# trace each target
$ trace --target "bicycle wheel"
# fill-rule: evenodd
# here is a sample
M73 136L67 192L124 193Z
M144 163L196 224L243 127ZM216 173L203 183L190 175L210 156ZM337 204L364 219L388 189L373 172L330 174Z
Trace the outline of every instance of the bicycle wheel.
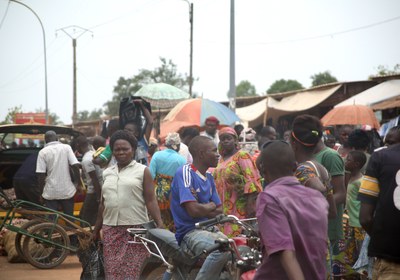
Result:
M63 262L70 251L60 246L70 247L70 243L69 238L65 230L60 226L53 223L42 223L33 227L29 232L34 235L44 240L34 237L26 236L23 242L23 250L26 261L38 268L45 269L54 268ZM50 242L56 243L52 245Z
M18 254L22 259L26 259L25 258L22 248L24 239L25 239L26 235L21 233L17 233L15 239L15 247ZM34 226L40 223L42 221L38 220L30 220L21 226L20 228L28 231Z

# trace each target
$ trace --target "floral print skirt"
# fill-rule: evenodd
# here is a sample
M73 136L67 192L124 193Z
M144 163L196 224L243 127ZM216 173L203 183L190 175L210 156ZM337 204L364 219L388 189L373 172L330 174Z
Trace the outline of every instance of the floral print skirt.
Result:
M149 255L147 249L141 244L136 244L128 243L128 241L133 241L133 237L128 234L127 229L141 226L111 226L103 225L102 229L103 231L103 250L105 271L106 279L115 280L134 280L139 279L142 266L145 260Z

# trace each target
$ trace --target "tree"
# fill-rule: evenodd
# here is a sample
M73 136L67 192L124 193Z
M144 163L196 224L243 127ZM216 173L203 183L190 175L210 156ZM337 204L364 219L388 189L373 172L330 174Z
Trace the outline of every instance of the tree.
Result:
M250 82L246 80L242 80L236 87L236 97L242 97L253 96L257 96L255 86L250 83ZM228 98L229 96L229 91L227 94Z
M86 110L77 112L79 113L77 115L77 120L80 121L85 121L96 120L100 119L101 115L103 114L103 110L101 109L94 109L90 112Z
M302 84L295 80L289 80L281 79L274 82L267 91L268 94L275 93L281 93L295 90L299 90L304 88L302 85Z
M60 125L64 124L60 119L58 115L55 113L49 111L49 115L48 116L49 120L49 124L56 125Z
M388 66L380 65L377 68L377 74L371 76L380 76L393 75L400 74L400 64L396 64L393 68L393 70L389 69Z
M63 123L64 122L60 121L59 117L56 113L52 113L49 109L48 116L50 126L51 125L62 125ZM45 110L41 108L35 110L37 114L38 113L42 113L46 111Z
M141 87L147 84L156 83L166 83L182 89L187 87L189 83L189 78L186 74L183 76L177 73L177 68L175 64L170 60L160 57L161 66L154 69L155 70L140 69L138 74L130 78L120 77L118 81L116 86L114 87L112 100L108 101L104 104L105 108L105 114L109 115L114 116L118 115L119 109L119 104L122 99L131 95L138 91Z
M15 115L15 114L22 113L22 105L18 105L20 106L16 106L12 108L10 108L8 109L8 113L5 118L0 124L10 124L14 123Z
M331 75L330 71L324 71L326 72L321 72L313 75L310 77L312 80L312 87L325 84L333 83L338 81L335 77Z
M8 109L8 113L5 118L0 124L10 124L14 123L15 115L15 114L22 113L23 113L22 109L22 105L18 106L17 106ZM62 123L63 122L59 121L59 116L49 111L49 124L57 125ZM44 110L40 108L35 110L36 113L42 113L45 111Z

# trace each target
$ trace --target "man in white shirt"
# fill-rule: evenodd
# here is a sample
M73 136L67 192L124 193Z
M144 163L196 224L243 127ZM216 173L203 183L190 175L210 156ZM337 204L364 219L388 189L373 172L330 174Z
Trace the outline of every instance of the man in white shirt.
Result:
M219 121L216 117L212 116L209 116L205 121L205 131L201 132L200 135L205 136L213 140L217 147L219 142L218 131L217 129L219 125Z
M187 162L187 163L192 164L193 160L193 158L189 151L188 147L192 139L200 134L198 128L194 127L187 127L185 128L184 128L180 135L181 139L179 154L186 158Z
M77 190L80 192L82 191L82 183L80 179L79 170L80 165L71 148L69 145L59 142L56 133L53 131L47 131L45 135L45 140L46 144L42 150L40 150L37 161L36 170L38 177L39 190L42 190L42 197L44 200L45 206L51 209L56 210L62 209L64 213L73 216L74 196ZM72 167L74 179L76 183L76 188L72 181L69 169L70 165Z

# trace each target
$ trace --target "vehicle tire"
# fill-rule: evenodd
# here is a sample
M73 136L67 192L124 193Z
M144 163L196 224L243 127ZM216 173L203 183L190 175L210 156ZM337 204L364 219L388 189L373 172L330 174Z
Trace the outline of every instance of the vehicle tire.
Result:
M24 238L25 240L26 235L22 233L17 233L15 239L15 248L18 254L21 258L25 260L25 257L22 249ZM20 228L21 229L29 231L32 227L40 223L42 221L35 219L37 220L33 219L35 220L31 220L23 224Z
M52 223L42 223L35 226L30 230L30 234L37 236L44 240L39 239L34 237L26 236L23 243L23 251L26 261L37 268L44 269L48 269L53 268L62 263L69 254L69 250L60 246L70 247L70 240L65 230L59 225ZM52 245L50 242L57 243Z
M144 280L162 280L164 274L166 270L166 267L164 266L160 266L156 268L149 272L146 276L142 278L142 277L139 279Z

